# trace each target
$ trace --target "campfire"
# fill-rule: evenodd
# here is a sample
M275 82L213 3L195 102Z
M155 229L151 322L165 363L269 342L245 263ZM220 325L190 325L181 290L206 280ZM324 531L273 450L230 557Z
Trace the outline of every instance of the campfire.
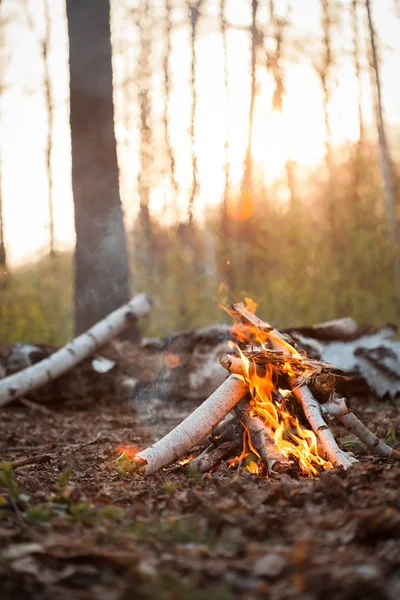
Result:
M140 473L149 474L175 462L203 473L221 466L223 462L230 468L242 468L261 476L287 472L310 477L333 467L347 469L358 460L354 456L339 447L329 425L337 420L364 443L370 451L380 456L398 460L400 453L379 440L351 411L345 399L335 391L335 384L343 375L338 368L329 363L309 358L305 352L297 348L293 340L255 315L256 303L246 298L246 304L236 303L228 311L234 319L232 353L221 356L220 363L229 373L228 378L209 398L172 431L152 446L138 453L133 459L135 469Z

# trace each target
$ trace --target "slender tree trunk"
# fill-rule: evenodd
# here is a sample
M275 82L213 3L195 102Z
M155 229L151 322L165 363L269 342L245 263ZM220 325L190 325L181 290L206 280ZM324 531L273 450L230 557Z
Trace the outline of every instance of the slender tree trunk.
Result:
M190 84L192 100L190 126L190 131L192 159L192 183L188 208L188 221L191 226L193 223L195 198L198 192L198 171L196 145L196 125L197 103L198 98L197 93L196 81L197 61L196 47L197 29L200 15L200 11L203 0L198 0L193 4L189 4L189 15L191 30L191 59Z
M269 13L270 23L274 30L274 34L275 47L274 52L267 57L267 68L270 69L274 79L275 87L272 102L274 109L279 111L282 110L283 97L285 92L284 79L284 71L282 65L282 53L285 29L288 23L288 18L283 19L277 16L275 10L275 4L274 0L270 0L269 5ZM288 13L290 9L288 6Z
M112 73L112 55L110 35L110 0L66 0L68 22L70 78L70 116L72 151L72 181L74 198L76 239L75 266L75 329L79 334L130 299L130 278L127 247L122 208L119 192L119 174L115 139ZM138 329L131 336L138 337Z
M219 11L220 28L221 32L223 48L223 69L225 96L225 106L226 120L224 150L225 150L224 163L224 185L223 198L221 208L221 240L220 244L222 256L221 275L229 290L233 290L235 284L234 279L234 271L232 266L233 260L232 252L233 250L231 242L232 229L228 211L230 183L229 141L229 89L228 66L227 27L225 16L226 4L226 0L220 0Z
M359 138L358 147L360 153L364 143L365 130L362 106L362 94L361 75L360 52L360 37L359 24L357 12L358 0L352 0L351 7L351 13L353 33L353 58L355 74L357 81L358 89L357 100L359 127Z
M250 191L252 187L252 173L253 169L252 150L253 126L254 120L254 110L256 94L256 69L257 49L259 37L259 34L257 26L257 15L259 4L258 0L252 0L251 42L250 78L250 98L248 120L248 136L245 160L243 183L243 190Z
M175 171L175 157L171 142L169 111L171 92L171 77L170 60L172 52L172 0L165 0L165 44L164 67L164 126L165 139L167 158L169 165L170 179L172 188L172 192L174 196L173 203L176 214L177 212L177 204L179 189Z
M376 37L371 8L370 0L366 0L366 4L370 42L372 62L372 69L374 78L376 103L376 114L380 156L380 162L383 185L384 200L387 222L388 231L391 241L398 252L399 244L396 217L396 202L391 161L387 139L383 112L381 83L380 74L380 68L378 56ZM400 279L399 260L397 257L395 268L396 279L400 287Z
M1 271L0 275L7 272L7 255L5 242L4 229L3 199L2 192L2 171L1 154L0 156L0 271Z
M44 9L45 31L42 43L42 49L44 72L44 88L47 117L47 134L45 147L46 172L48 184L48 202L49 224L49 241L50 257L55 257L54 209L53 194L53 181L52 164L53 142L54 117L49 58L51 27L50 7L49 0L44 0Z
M140 54L138 75L140 116L140 152L141 166L138 177L140 202L139 213L139 220L144 242L143 249L145 254L140 259L149 264L153 264L154 256L154 246L151 219L149 207L150 199L150 193L152 181L152 147L151 100L150 96L151 84L151 67L150 63L151 51L151 44L149 36L151 29L151 24L148 17L150 8L148 0L143 5L139 21L140 43Z
M330 73L333 63L331 45L331 13L330 0L321 0L322 16L323 46L324 46L323 63L319 71L319 74L323 91L323 103L326 134L326 140L325 144L326 154L326 161L330 177L332 174L332 134L329 115L329 105L331 97L330 86Z
M224 167L224 181L223 204L223 214L227 216L228 204L228 199L230 183L229 174L230 176L229 153L229 133L228 118L229 112L229 92L228 69L228 58L227 35L227 27L225 18L226 0L220 0L220 9L219 14L223 48L223 71L224 79L225 101L226 120L225 137L224 150L225 148Z

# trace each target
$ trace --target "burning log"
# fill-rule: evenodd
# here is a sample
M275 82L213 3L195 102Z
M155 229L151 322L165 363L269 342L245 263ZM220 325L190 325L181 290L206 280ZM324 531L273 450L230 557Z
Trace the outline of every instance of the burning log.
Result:
M251 360L246 363L239 357L234 355L227 354L223 354L220 358L219 362L223 367L227 369L230 373L239 375L243 377L254 377L255 375L258 377L264 377L266 373L266 369L265 365L257 364Z
M345 469L349 468L356 460L351 458L349 455L339 448L333 435L322 416L320 406L307 386L303 385L296 387L298 384L297 380L289 379L289 383L292 389L294 395L303 409L304 413L314 432L317 436L324 450L331 461L334 465L343 467Z
M148 474L152 473L185 455L191 448L199 443L230 411L244 396L247 392L247 385L238 377L232 374L210 397L173 430L160 440L150 447L138 453L134 460L139 471Z
M247 402L236 408L241 420L250 438L249 443L250 447L262 460L266 466L269 474L273 472L281 473L287 470L291 465L290 461L280 452L274 441L274 435L272 431L259 416L251 414L251 405Z
M226 441L216 446L210 445L198 456L189 462L190 467L201 473L207 472L219 464L221 460L233 455L240 451L241 443L241 439L240 438L230 441Z
M333 393L328 402L322 405L321 409L331 416L336 418L363 443L374 453L380 456L396 460L400 460L400 452L390 447L382 441L369 430L348 407L346 399Z
M40 387L62 375L77 365L124 330L134 321L149 313L151 306L151 302L145 294L139 294L126 304L118 309L96 324L90 329L47 358L29 367L10 376L0 380L0 407L5 405L22 396Z

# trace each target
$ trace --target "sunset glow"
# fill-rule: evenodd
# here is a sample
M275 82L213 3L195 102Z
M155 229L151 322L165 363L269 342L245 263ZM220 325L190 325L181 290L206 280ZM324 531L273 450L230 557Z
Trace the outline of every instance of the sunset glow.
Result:
M23 4L5 0L2 4L3 19L9 22L4 28L5 91L2 96L0 130L5 233L11 263L21 263L47 245L48 235L47 185L43 150L47 129L43 98L42 69L39 40L43 26L42 0L32 0L29 5L35 27L33 32L24 14ZM288 52L284 60L286 89L281 113L273 110L271 102L274 86L271 74L266 72L261 51L257 70L258 90L255 109L253 147L254 170L268 185L283 179L287 160L293 161L301 167L314 167L324 159L326 134L322 102L322 90L313 62L321 44L319 1L292 2L290 37L302 47L298 52ZM222 38L215 25L216 4L210 0L207 19L204 15L197 43L197 80L198 106L196 122L196 148L200 187L195 207L196 216L201 222L205 207L220 203L224 182L225 139L228 131L230 178L233 194L239 192L247 137L247 118L250 93L249 80L249 37L245 30L228 31L228 99L224 90ZM183 6L178 2L175 9L174 49L171 61L173 91L170 103L171 138L176 160L176 173L180 190L176 213L162 153L156 159L154 169L157 182L152 190L151 209L169 220L185 218L188 193L191 185L189 123L190 113L188 28L182 24ZM71 246L74 239L72 198L70 178L70 143L68 119L68 80L67 41L64 2L58 0L51 3L52 19L51 65L54 100L55 130L53 136L53 175L56 243L59 250ZM139 203L136 179L139 168L137 90L124 88L124 81L130 68L134 72L137 39L134 22L126 24L126 9L114 0L112 21L115 51L116 124L121 172L121 190L128 227L132 224ZM357 113L357 87L351 59L351 32L346 17L340 27L341 34L336 41L338 51L330 114L333 142L336 147L357 139L359 129ZM393 3L386 0L375 4L377 28L384 40L382 71L387 122L397 127L400 122L400 90L396 84L400 54L400 21L394 18ZM162 107L158 92L162 78L159 42L152 52L157 71L153 78L153 115L157 147L163 148ZM227 6L227 16L232 24L248 26L250 17L246 0L232 0ZM366 124L373 124L372 96L366 62L364 58L362 80L364 103L363 107ZM129 38L132 49L127 57L120 52L121 40ZM276 2L280 14L286 14L287 2ZM155 13L162 15L162 1L153 2ZM364 48L366 34L362 29Z

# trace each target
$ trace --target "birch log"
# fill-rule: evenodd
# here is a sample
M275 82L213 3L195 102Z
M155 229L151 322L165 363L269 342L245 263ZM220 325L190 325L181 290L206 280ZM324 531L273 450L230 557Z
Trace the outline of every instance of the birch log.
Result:
M384 457L396 460L400 460L400 452L390 447L382 441L366 427L348 407L345 398L333 394L328 402L322 405L322 409L332 416L336 418L348 429L364 443L371 452Z
M307 419L318 438L323 448L330 460L334 465L343 467L345 469L350 468L353 462L358 462L354 459L350 460L349 456L345 452L339 448L333 435L322 416L320 406L318 402L314 397L308 387L304 385L296 388L296 381L290 378L289 383L293 391L295 397L301 406Z
M151 303L145 293L135 296L132 300L109 315L104 319L47 358L19 372L0 380L0 407L5 405L22 396L52 381L74 367L129 326L132 321L149 314Z
M279 450L274 441L274 435L272 431L264 422L261 417L249 414L251 410L250 405L243 410L241 406L240 418L249 434L252 445L266 466L269 474L275 472L280 474L291 467L291 463Z
M248 387L241 378L231 375L210 397L174 429L163 438L150 447L138 453L134 460L139 471L148 474L153 473L161 468L185 455L191 448L199 443L230 411L245 395L248 391Z

